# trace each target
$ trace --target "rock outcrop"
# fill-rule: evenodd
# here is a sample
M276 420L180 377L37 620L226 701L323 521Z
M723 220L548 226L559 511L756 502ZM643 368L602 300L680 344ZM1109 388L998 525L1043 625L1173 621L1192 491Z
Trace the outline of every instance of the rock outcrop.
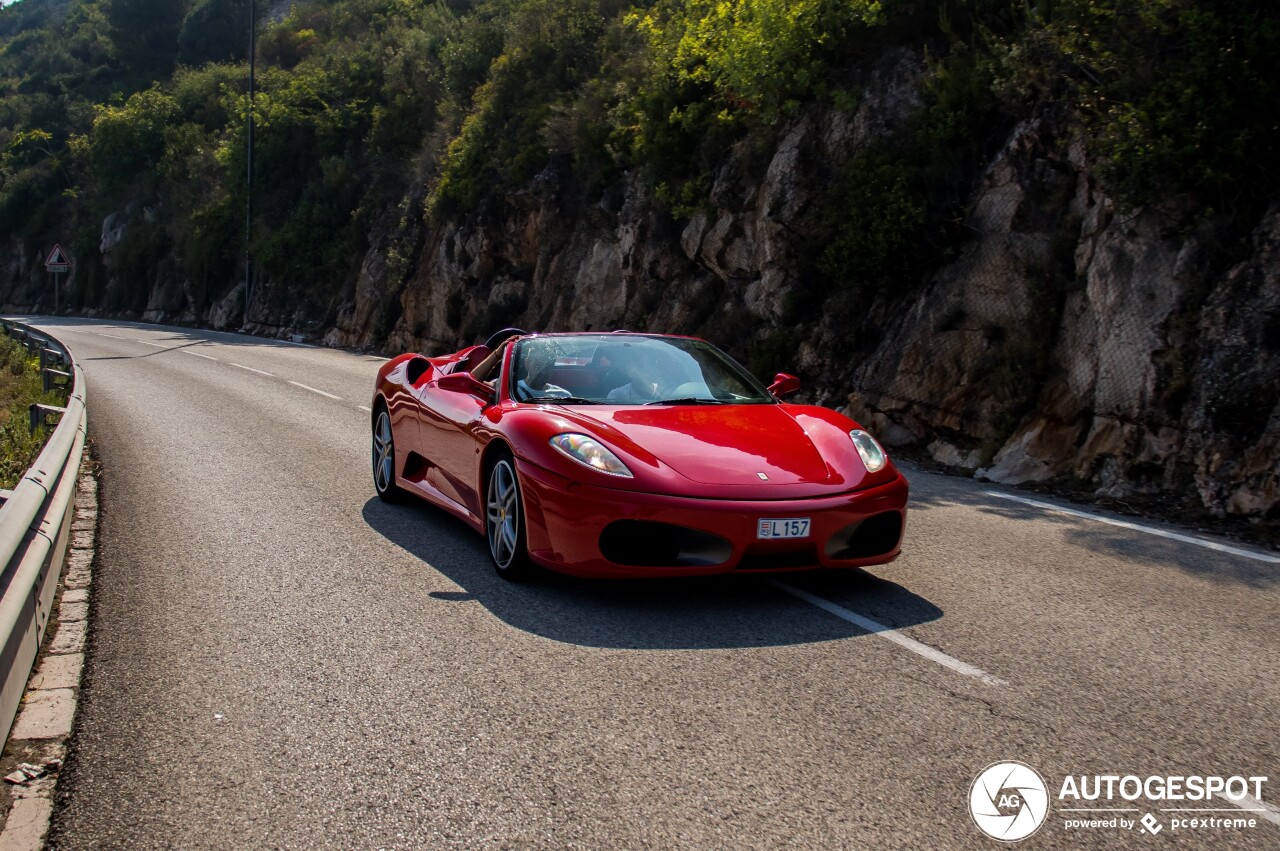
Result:
M1156 210L1120 211L1093 179L1079 140L1061 140L1036 121L1018 126L1009 143L988 169L972 204L968 224L978 236L958 260L940 272L855 374L849 408L893 444L923 446L939 462L1005 484L1065 480L1117 500L1160 496L1186 507L1274 521L1279 494L1280 345L1280 206L1274 207L1255 229L1250 256L1224 273L1214 271L1199 234L1180 234L1169 216Z

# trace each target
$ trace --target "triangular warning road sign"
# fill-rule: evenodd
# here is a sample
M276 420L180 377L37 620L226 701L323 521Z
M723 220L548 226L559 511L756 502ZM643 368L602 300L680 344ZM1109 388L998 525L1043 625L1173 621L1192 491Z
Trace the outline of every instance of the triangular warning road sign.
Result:
M55 244L44 264L48 271L65 271L70 265L70 259L59 243Z

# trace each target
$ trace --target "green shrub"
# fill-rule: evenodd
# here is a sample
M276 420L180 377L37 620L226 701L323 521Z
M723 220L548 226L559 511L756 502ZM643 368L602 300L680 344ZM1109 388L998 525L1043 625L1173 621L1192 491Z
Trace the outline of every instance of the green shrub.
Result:
M177 37L179 51L178 60L187 66L198 66L212 62L241 61L247 59L247 43L249 3L245 0L199 0L183 22Z
M897 283L920 257L914 252L923 236L928 199L919 164L886 141L875 145L849 162L829 191L824 218L831 227L830 240L821 256L820 269L827 278L843 286L864 288L872 292Z
M1280 191L1280 178L1273 166L1280 154L1280 132L1270 106L1280 100L1280 78L1273 70L1280 47L1280 17L1268 0L1061 0L1051 6L1036 35L1058 52L1054 69L1064 77L1096 136L1093 152L1101 161L1105 184L1130 205L1175 200L1193 207L1198 203L1226 213L1245 206L1252 216Z
M576 96L580 88L601 66L601 38L624 5L616 0L527 0L516 7L505 28L503 53L493 60L486 80L474 91L469 113L441 159L439 179L430 200L430 208L438 217L474 207L485 194L516 186L530 179L550 161L545 130L557 107Z
M0 335L0 488L12 489L21 480L42 449L49 432L38 429L33 435L29 429L29 405L36 402L56 406L65 406L66 394L59 390L43 392L38 358L29 354L26 348L5 335Z
M831 92L836 58L846 55L859 30L883 24L886 18L881 0L665 0L646 11L633 13L629 20L648 38L660 68L679 84L708 89L716 96L716 119L731 120L739 113L755 114L768 122L795 113L804 101L823 98Z
M994 68L985 55L958 41L945 58L933 63L925 90L925 104L896 137L879 140L846 163L823 194L820 218L824 243L817 262L821 280L852 297L908 292L930 270L957 252L968 235L961 225L966 201L977 178L1007 131L1008 118L1000 112L991 88Z
M101 186L109 192L117 192L139 181L148 184L164 154L166 128L180 115L177 102L157 86L131 96L123 106L102 105L96 108L90 140L90 156L94 172Z

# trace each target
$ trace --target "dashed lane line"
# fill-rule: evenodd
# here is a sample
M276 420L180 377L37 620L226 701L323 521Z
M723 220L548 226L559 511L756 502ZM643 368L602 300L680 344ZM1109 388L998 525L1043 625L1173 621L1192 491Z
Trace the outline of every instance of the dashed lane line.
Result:
M232 366L261 375L269 377L276 377L273 373L251 367L233 362L227 362Z
M145 340L117 336L100 332L83 332L114 339L137 342L146 345L166 350L176 349L182 353L217 362L223 362L218 358L192 351L186 348L170 346ZM341 401L342 397L299 382L290 380L289 384L333 400ZM228 365L247 371L267 377L276 378L275 374L239 363L227 361ZM357 409L370 414L372 409L364 405L355 405ZM317 348L306 344L289 343L293 345L311 348ZM385 361L385 358L372 358ZM67 329L75 331L79 329Z
M1266 563L1280 564L1280 556L1240 548L1170 531L1089 513L1049 503L988 490L984 494L1000 499L1027 505L1047 511L1090 520L1126 529L1136 531Z
M114 334L105 334L100 331L85 331L89 334L95 334L99 337L108 337L115 340L132 340L132 342L164 349L169 352L173 347L184 354L189 354L193 357L201 357L208 361L223 362L220 358L198 352L192 352L191 349L166 346L162 343L153 343L148 340L143 340L124 337L118 337ZM299 381L288 381L293 385L329 399L340 402L343 398ZM229 365L248 372L254 372L258 375L263 375L271 379L275 379L275 372L261 370L232 361L227 361ZM356 409L368 413L372 413L372 408L363 404L357 404ZM291 346L302 346L308 348L317 348L301 343L291 343ZM374 360L384 361L388 358L374 358Z
M779 580L768 580L772 585L831 614L857 626L872 634L885 639L913 653L962 675L977 679L990 686L1007 686L1008 682L907 636L885 625L851 611L839 605Z
M341 400L341 397L307 385L302 383L290 380L288 383L311 392L336 400Z

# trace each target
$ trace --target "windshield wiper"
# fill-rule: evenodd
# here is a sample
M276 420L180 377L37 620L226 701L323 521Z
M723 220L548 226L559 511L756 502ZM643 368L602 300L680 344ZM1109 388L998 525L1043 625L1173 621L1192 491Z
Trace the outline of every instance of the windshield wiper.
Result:
M573 396L536 396L521 400L528 403L550 403L557 404L562 403L592 405L601 403L597 400Z
M679 398L664 399L647 402L644 404L648 406L659 405L694 405L698 404L715 405L728 404L720 399L701 397L677 397Z

